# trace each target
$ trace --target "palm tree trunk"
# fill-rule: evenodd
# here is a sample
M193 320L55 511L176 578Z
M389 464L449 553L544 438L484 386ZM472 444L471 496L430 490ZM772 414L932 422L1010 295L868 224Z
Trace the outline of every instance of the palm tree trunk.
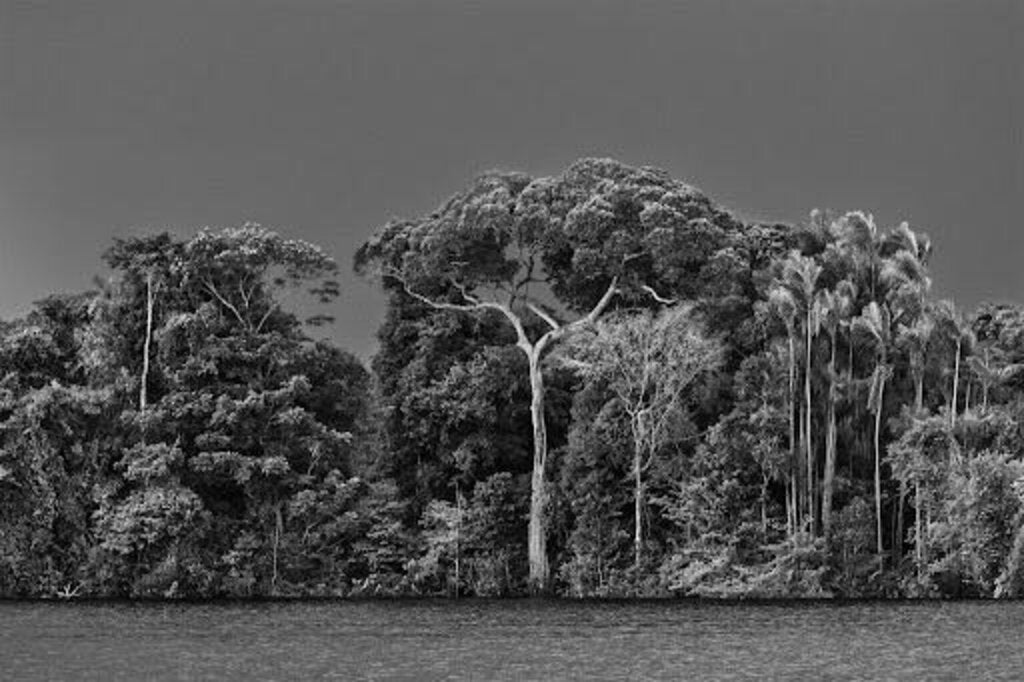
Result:
M884 400L885 378L883 374L880 380L878 403L876 407L874 438L874 448L875 454L874 471L876 525L876 535L877 549L880 565L883 560L883 534L881 491L880 456L880 434Z
M806 409L805 422L806 431L805 444L805 449L807 473L807 510L809 517L809 529L812 536L816 534L815 497L812 428L812 403L811 380L812 358L812 338L811 315L809 307L806 319L805 387L805 405Z
M834 478L836 463L836 411L834 391L834 382L836 362L836 336L833 332L831 340L830 373L828 391L828 413L826 443L826 454L822 493L822 523L825 536L829 537L831 530L831 519L833 500Z

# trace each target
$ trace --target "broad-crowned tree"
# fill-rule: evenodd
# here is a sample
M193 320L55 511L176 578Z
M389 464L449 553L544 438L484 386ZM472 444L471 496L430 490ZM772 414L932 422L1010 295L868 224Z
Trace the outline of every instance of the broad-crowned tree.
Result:
M546 524L548 448L542 364L549 351L566 336L595 322L620 295L625 300L656 299L696 290L709 262L725 243L729 230L740 224L695 189L653 168L634 168L610 160L582 160L556 177L535 179L516 173L487 173L436 210L417 219L390 221L356 253L356 269L380 275L386 287L440 311L500 316L514 333L514 344L526 357L530 381L533 452L528 540L531 583L534 589L546 590L549 583Z

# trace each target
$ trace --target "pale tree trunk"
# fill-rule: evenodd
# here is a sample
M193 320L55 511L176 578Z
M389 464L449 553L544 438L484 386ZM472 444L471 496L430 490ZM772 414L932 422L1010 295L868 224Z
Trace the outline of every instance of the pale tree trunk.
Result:
M147 391L148 377L150 365L150 350L152 339L152 333L154 310L153 276L151 272L147 274L146 286L147 284L147 308L146 331L143 349L143 364L141 376L139 400L139 407L140 411L144 411L147 406Z
M275 507L275 524L272 551L272 572L270 592L273 597L277 594L278 568L279 546L283 528L283 519L280 504Z
M875 503L876 521L876 538L879 561L883 562L883 531L881 497L880 450L880 434L884 401L885 380L884 373L880 381L878 402L876 407L874 437L874 449L875 453L874 470Z
M528 354L531 391L531 416L533 431L534 451L531 480L531 495L528 534L529 579L532 591L543 592L548 589L550 572L546 547L546 504L547 500L546 481L547 436L544 412L544 388L539 349L535 348Z
M894 521L895 528L893 535L893 543L891 551L894 566L898 566L902 557L903 541L905 531L904 524L904 518L906 498L908 493L908 487L905 481L900 481L900 485L898 494L897 511Z
M401 281L406 292L414 298L436 309L468 312L495 311L501 313L511 324L517 335L516 346L522 350L528 359L531 394L531 416L534 447L531 478L531 492L527 539L530 589L535 592L546 592L550 586L550 570L546 549L546 511L547 501L546 478L547 436L544 411L544 387L541 363L545 350L565 335L594 322L608 306L617 291L618 277L614 278L602 297L586 316L566 325L559 323L541 308L527 301L524 305L550 326L550 330L534 343L527 336L522 320L512 309L512 300L506 304L481 300L465 291L461 292L467 303L459 304L437 301L414 291L396 273L388 273Z
M643 430L643 407L631 415L631 429L633 441L634 507L634 568L638 578L642 562L643 542L643 464L644 440L642 436Z
M950 428L955 427L958 389L960 365L961 345L961 339L957 338L956 352L950 408Z
M921 487L919 475L915 475L918 480L915 480L914 487L915 521L915 557L918 568L918 574L920 578L921 563L923 559L923 543L922 510L921 506L922 502ZM924 373L923 368L915 378L915 411L918 416L923 412L923 395Z
M462 497L460 487L456 480L456 508L457 512L456 517L455 550L455 596L457 600L460 595L461 573L461 543L462 521Z
M983 377L982 386L982 394L983 406L982 404L983 411L987 411L988 406L988 402L990 379L990 375L988 375ZM990 368L989 361L989 352L987 347L985 350L985 361L986 371Z
M915 484L915 506L916 510L915 523L915 555L918 577L922 577L924 564L924 544L923 529L922 494L920 481Z
M805 422L806 431L805 442L805 448L807 475L807 511L809 518L809 531L813 537L816 533L816 528L814 472L814 459L812 431L812 389L811 385L812 355L812 333L810 312L808 312L806 323L806 353L805 376L805 405L806 409Z
M762 534L767 534L768 519L767 516L767 505L768 487L770 480L766 473L762 473L762 481L760 501L761 521Z
M799 516L799 472L800 468L798 454L796 404L796 389L795 342L793 330L791 328L788 339L789 353L789 401L788 405L790 428L789 434L790 440L790 460L792 493L791 497L792 511L792 538L799 532L800 521Z
M836 417L835 400L833 383L835 375L836 359L836 337L833 333L831 340L830 371L827 408L828 412L826 440L826 454L822 492L822 518L823 530L826 537L830 535L834 485L834 479L836 464Z
M635 481L634 508L634 522L635 526L634 539L634 561L637 577L638 579L642 560L642 545L643 541L642 526L643 496L642 466L640 450L637 447L634 454L634 477Z

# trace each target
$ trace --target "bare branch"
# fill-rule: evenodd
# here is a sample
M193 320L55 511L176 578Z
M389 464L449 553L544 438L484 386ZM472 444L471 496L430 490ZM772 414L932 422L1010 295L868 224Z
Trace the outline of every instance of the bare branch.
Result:
M261 330L263 326L270 316L276 310L277 306L270 306L267 311L262 317L254 330L257 335Z
M220 293L212 284L209 280L205 280L204 283L206 287L217 299L220 302L231 311L242 326L248 329L251 329L251 325L241 316L239 310L224 297Z
M550 326L552 330L557 330L562 326L551 316L538 306L533 303L528 301L526 303L526 307L543 320Z
M548 331L537 341L536 346L540 352L564 336L593 324L609 305L613 297L618 291L618 279L616 275L612 280L608 288L594 307L585 317L578 319L567 325L561 325Z
M497 302L483 301L469 294L462 285L452 282L453 286L460 289L460 294L471 303L465 304L458 304L434 300L412 289L403 277L394 272L386 272L386 276L392 277L400 283L407 294L417 300L435 309L465 312L475 312L485 310L496 310L506 317L513 327L517 335L517 346L529 354L533 348L526 333L521 320L510 308Z
M462 283L450 280L453 286L457 288L464 299L474 305L480 305L481 301L479 298L468 293L466 286Z
M663 297L651 287L647 285L643 285L641 288L646 292L657 302L666 305L673 305L677 303L677 299L671 299Z

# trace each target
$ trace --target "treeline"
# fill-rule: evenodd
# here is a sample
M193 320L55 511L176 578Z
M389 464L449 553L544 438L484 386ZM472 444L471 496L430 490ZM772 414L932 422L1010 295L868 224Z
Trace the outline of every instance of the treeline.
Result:
M21 319L0 324L0 594L10 596L514 595L545 590L568 596L1020 596L1024 584L1024 308L985 304L970 317L930 295L929 240L905 224L881 230L869 215L816 213L797 226L742 221L695 189L658 170L584 159L555 177L487 173L429 215L385 224L356 254L356 269L384 287L389 303L370 372L350 353L309 337L307 327L330 319L297 315L337 296L336 263L319 248L251 225L175 239L165 234L116 241L104 256L113 276L84 294L50 296Z

